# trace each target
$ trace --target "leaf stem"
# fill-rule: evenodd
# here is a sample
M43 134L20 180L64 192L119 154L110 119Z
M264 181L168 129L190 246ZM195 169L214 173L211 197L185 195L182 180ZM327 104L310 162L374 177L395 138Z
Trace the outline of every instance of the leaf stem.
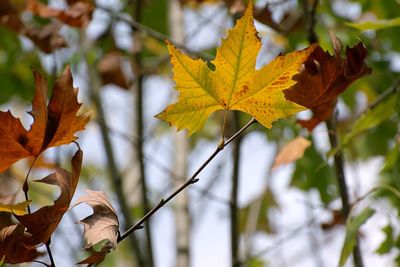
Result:
M24 183L22 187L26 201L29 201L28 192L29 191L28 180L30 174L33 168L33 167L37 160L40 155L36 156L35 156L29 169L25 178L25 179ZM49 241L45 244L47 252L48 252L49 258L51 264L50 265L51 267L55 267L56 266L54 260L49 244L50 244L50 238ZM28 204L27 209L29 214L31 214L31 211L29 203ZM40 263L42 263L41 261ZM46 265L47 267L47 264Z
M118 244L136 230L143 228L143 223L147 221L150 217L182 191L190 185L195 183L200 179L196 178L209 163L223 150L225 146L226 146L234 140L248 128L254 123L257 122L255 118L252 118L249 122L238 131L230 138L227 140L223 146L218 146L215 150L204 162L190 178L166 198L161 200L158 204L154 207L134 225L121 235L117 240Z
M38 157L39 156L35 156L33 161L29 169L25 178L24 183L22 187L24 194L26 202L27 201L29 201L28 193L29 189L28 183L28 179L32 169ZM28 203L27 210L28 208L28 213L31 214L31 210L29 205Z

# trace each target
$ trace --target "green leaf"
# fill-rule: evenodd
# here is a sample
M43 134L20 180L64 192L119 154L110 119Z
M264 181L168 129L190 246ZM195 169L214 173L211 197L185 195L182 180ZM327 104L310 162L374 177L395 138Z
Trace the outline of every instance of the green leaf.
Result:
M393 233L393 229L391 225L389 224L383 228L382 231L385 233L386 237L386 238L376 250L375 252L382 255L390 252L394 245Z
M347 134L344 138L343 146L347 145L352 139L361 133L365 131L375 127L391 117L395 111L396 103L397 105L398 95L390 98L388 100L381 103L374 108L369 110L357 120L352 128L351 132Z
M298 188L305 191L309 191L313 189L317 189L320 195L320 197L323 203L327 204L336 198L337 194L335 189L335 176L332 168L327 164L325 160L322 156L316 149L313 141L313 145L308 148L305 152L303 158L299 159L296 163L296 168L292 175L292 179L290 185Z
M366 209L362 210L360 214L355 217L354 217L347 223L346 228L346 234L339 262L339 266L343 266L353 250L356 244L357 234L359 229L375 212L373 209L369 208L364 208Z
M392 19L385 19L374 21L368 21L357 23L346 23L346 25L357 29L361 31L372 30L379 30L393 27L397 27L400 26L400 18L394 18Z

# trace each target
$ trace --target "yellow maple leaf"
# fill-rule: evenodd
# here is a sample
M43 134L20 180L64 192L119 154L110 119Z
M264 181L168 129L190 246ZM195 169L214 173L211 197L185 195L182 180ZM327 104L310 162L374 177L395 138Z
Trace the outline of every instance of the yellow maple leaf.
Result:
M259 70L255 69L257 56L261 46L261 42L254 27L253 12L251 1L244 15L228 33L227 38L222 40L221 46L217 49L216 58L211 62L215 67L215 71L211 70L205 61L198 59L193 59L177 50L171 43L167 42L173 68L173 78L176 83L176 88L180 94L177 102L168 106L163 112L159 113L156 117L176 126L178 130L185 128L189 130L189 135L201 129L209 116L217 110L239 110L250 114L267 128L271 128L272 122L280 118L290 116L306 108L286 100L282 91L291 87L296 83L291 78L299 72L300 67L314 49L316 45L281 56L276 57L273 61Z
M0 202L0 212L6 212L13 213L17 215L24 215L28 213L27 211L27 207L28 207L30 201L23 201L23 202L15 204L1 204Z

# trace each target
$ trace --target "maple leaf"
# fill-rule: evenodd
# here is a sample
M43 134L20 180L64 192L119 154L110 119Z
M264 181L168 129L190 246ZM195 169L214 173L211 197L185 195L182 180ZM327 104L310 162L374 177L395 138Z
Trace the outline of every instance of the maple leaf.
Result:
M92 1L69 1L69 8L64 10L56 9L41 3L36 0L28 0L27 2L26 9L34 14L44 18L56 18L66 24L70 26L77 27L81 28L86 26L90 22L94 7Z
M313 113L313 117L309 120L298 120L301 125L311 131L321 122L327 120L331 115L336 103L337 97L347 89L353 82L362 77L371 73L371 69L366 65L365 60L367 53L366 49L362 42L351 48L346 48L346 56L343 60L340 55L343 47L337 37L331 34L335 54L332 56L327 52L323 51L321 47L317 47L309 57L305 63L305 69L293 78L298 82L293 87L284 91L285 97L289 100L311 109Z
M68 209L78 183L81 168L83 152L79 149L75 154L71 160L72 172L59 168L55 170L55 172L40 180L35 181L58 186L61 190L61 195L54 201L54 205L42 207L33 213L15 217L26 227L28 232L32 234L32 238L38 243L46 243L59 224L64 214Z
M14 117L10 111L6 112L0 111L0 172L4 171L12 164L20 159L32 156L36 157L47 148L69 144L78 138L74 135L78 131L83 130L89 120L89 116L85 115L76 115L81 106L77 101L77 89L74 89L72 83L72 76L68 65L61 77L55 82L52 95L47 106L47 80L34 70L36 90L32 104L32 112L30 112L34 120L29 131L25 130L20 120Z
M252 4L250 3L243 17L237 21L235 27L229 31L227 38L223 40L221 45L217 50L216 58L210 63L215 66L215 71L208 68L207 63L199 59L195 60L181 53L171 43L167 42L173 68L173 77L176 83L176 88L180 93L178 101L174 104L170 105L156 117L175 125L178 129L187 128L190 134L201 129L209 116L217 110L238 110L248 113L254 117L265 127L270 128L275 120L292 115L305 108L285 99L282 91L294 85L295 81L291 77L299 72L299 68L317 45L282 56L278 56L271 62L259 70L255 70L257 55L260 49L261 45L254 26Z
M31 235L25 231L25 227L20 224L16 224L0 229L0 259L4 258L4 263L8 263L15 264L26 262L30 262L40 255L36 249L31 243Z
M311 144L311 142L303 137L297 137L288 143L281 149L276 158L274 164L272 168L276 168L281 165L293 162L303 157L305 151Z
M78 264L89 263L97 263L101 262L109 251L117 246L117 240L119 224L118 218L114 209L103 192L88 190L86 191L89 194L79 197L75 206L81 203L85 203L92 207L95 213L78 222L84 225L84 234L86 241L85 249L93 254ZM105 242L100 251L93 250L93 246L101 242Z

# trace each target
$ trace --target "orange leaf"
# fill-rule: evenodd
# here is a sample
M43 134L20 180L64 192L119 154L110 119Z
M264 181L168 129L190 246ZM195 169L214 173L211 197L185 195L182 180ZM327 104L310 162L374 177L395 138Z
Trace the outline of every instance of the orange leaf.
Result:
M338 96L346 90L353 82L362 77L371 73L371 69L364 62L367 52L362 42L358 43L355 47L346 49L346 56L343 60L340 55L342 46L336 36L332 35L332 40L334 47L335 55L331 56L328 52L323 51L321 47L317 47L311 54L306 61L304 70L293 78L298 82L289 89L284 90L285 98L289 100L311 109L313 113L313 117L309 120L300 120L299 123L311 132L319 123L328 119L332 113Z
M74 135L78 131L83 130L89 119L87 115L76 116L81 106L77 101L77 89L73 88L70 68L67 66L61 78L56 81L53 88L53 93L48 105L46 107L47 97L47 81L38 73L34 71L36 90L32 104L32 112L29 113L34 117L34 121L29 131L26 131L19 120L12 115L10 111L6 112L0 112L0 172L2 172L15 162L23 158L31 156L37 156L47 148L71 143L78 138Z
M26 262L30 262L40 255L36 249L31 243L31 237L29 233L25 232L25 228L20 224L16 224L11 226L0 229L0 259L4 258L4 263L8 263L15 264Z
M100 263L104 258L106 253L117 246L117 239L119 223L118 218L114 209L103 192L87 190L88 194L80 197L75 205L82 203L86 203L93 208L94 212L95 213L78 222L84 225L84 234L87 244L84 248L93 254L79 263ZM99 252L94 251L93 246L103 241L106 241L102 248Z
M34 14L44 18L56 18L66 24L70 26L77 27L81 28L86 26L90 22L91 18L94 8L93 3L86 1L71 1L70 0L71 4L68 9L62 10L53 8L48 6L41 3L36 0L28 0L27 4L26 9Z
M276 158L274 163L273 168L275 168L281 165L293 162L303 157L305 150L311 145L310 141L302 137L298 137L293 140L285 145L279 153Z
M81 168L83 152L79 149L75 154L71 161L72 169L72 173L60 168L56 169L55 173L51 174L36 182L40 182L53 185L57 185L61 189L61 193L57 200L54 201L54 205L49 206L45 206L30 214L15 217L26 227L28 232L32 234L33 238L37 244L41 242L46 243L59 224L64 214L68 209L78 183Z

